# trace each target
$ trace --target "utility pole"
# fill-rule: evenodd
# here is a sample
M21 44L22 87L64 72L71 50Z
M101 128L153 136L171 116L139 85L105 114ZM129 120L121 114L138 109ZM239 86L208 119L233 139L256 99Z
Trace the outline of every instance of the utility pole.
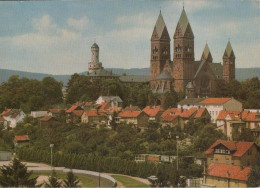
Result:
M178 142L179 136L176 136L177 148L177 161L176 159L177 163L177 172L178 170Z
M50 144L51 152L51 171L53 168L52 162L53 158L52 155L52 151L54 144Z

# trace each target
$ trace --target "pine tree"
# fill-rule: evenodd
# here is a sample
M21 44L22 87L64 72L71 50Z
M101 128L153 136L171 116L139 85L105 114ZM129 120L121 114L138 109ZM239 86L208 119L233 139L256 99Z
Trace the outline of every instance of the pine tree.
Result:
M56 172L53 170L51 176L49 176L48 181L50 183L45 182L45 187L61 187L61 184L58 180Z
M72 173L72 169L71 171L67 173L67 176L65 180L64 181L65 187L80 187L79 184L80 181L77 176L75 176L73 172Z
M36 183L36 181L38 177L30 178L32 171L28 172L27 171L27 167L23 164L16 158L15 157L12 161L10 166L4 166L0 168L0 185L2 185L4 187L34 187Z

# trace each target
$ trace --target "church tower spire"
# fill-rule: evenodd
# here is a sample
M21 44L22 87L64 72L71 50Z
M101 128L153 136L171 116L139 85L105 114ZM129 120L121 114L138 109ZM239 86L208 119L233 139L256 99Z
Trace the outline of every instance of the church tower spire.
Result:
M206 61L212 63L213 61L213 59L210 51L207 42L204 49L204 50L201 57L201 61Z
M168 31L162 15L160 10L160 12L156 22L151 38L151 59L150 66L151 76L151 80L152 80L159 75L162 71L165 64L167 60L170 60L170 39Z
M223 57L223 79L224 79L226 83L228 83L233 80L235 80L235 55L231 45L230 41L228 41Z
M173 73L175 89L178 92L184 92L185 88L188 83L188 82L192 81L194 74L194 70L193 66L194 62L194 36L187 16L184 7L183 8L181 15L177 24L175 32L173 38L174 38L173 49L173 64L174 68L173 69Z

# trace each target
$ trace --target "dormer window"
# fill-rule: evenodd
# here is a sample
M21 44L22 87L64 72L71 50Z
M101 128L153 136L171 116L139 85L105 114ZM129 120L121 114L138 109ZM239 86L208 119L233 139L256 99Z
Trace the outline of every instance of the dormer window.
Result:
M230 154L230 150L226 149L216 149L215 148L214 153L225 154Z

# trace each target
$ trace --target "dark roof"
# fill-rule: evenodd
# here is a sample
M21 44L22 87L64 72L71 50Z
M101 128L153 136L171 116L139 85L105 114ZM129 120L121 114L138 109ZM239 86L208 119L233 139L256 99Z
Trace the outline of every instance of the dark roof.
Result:
M224 54L225 56L225 52L227 56L230 57L233 52L234 57L235 56L231 45L230 41L228 41Z
M220 79L224 76L222 76L223 67L221 63L209 63L209 65L211 69L214 73L216 76L216 78Z
M161 38L162 34L165 28L166 30L169 38L170 38L165 24L164 20L162 16L161 12L161 10L157 20L155 27L157 33L159 38Z
M99 48L99 46L95 43L94 43L91 48Z
M189 21L188 19L185 11L183 7L183 9L181 15L179 19L178 24L179 25L181 29L182 35L184 35L188 27L189 24L190 26Z
M171 74L166 70L165 70L163 71L162 71L160 75L155 78L155 80L173 80L173 78Z
M100 70L96 70L93 72L88 74L87 76L94 77L117 77L120 75L113 74L112 71L108 71L103 69L98 69Z
M123 76L120 76L119 79L121 82L125 82L140 83L146 83L150 81L150 76L142 75L127 75Z
M205 100L205 98L189 98L181 100L178 104L181 105L187 104L194 105L199 105L201 101Z
M216 78L221 79L222 77L222 75L223 67L221 63L208 63L209 66L213 72L215 74ZM194 77L196 77L196 75L197 75L199 71L202 67L204 63L203 62L205 61L194 61L194 69L196 73Z
M206 44L204 50L201 57L201 60L208 60L208 61L212 62L213 59L210 51L207 42Z

